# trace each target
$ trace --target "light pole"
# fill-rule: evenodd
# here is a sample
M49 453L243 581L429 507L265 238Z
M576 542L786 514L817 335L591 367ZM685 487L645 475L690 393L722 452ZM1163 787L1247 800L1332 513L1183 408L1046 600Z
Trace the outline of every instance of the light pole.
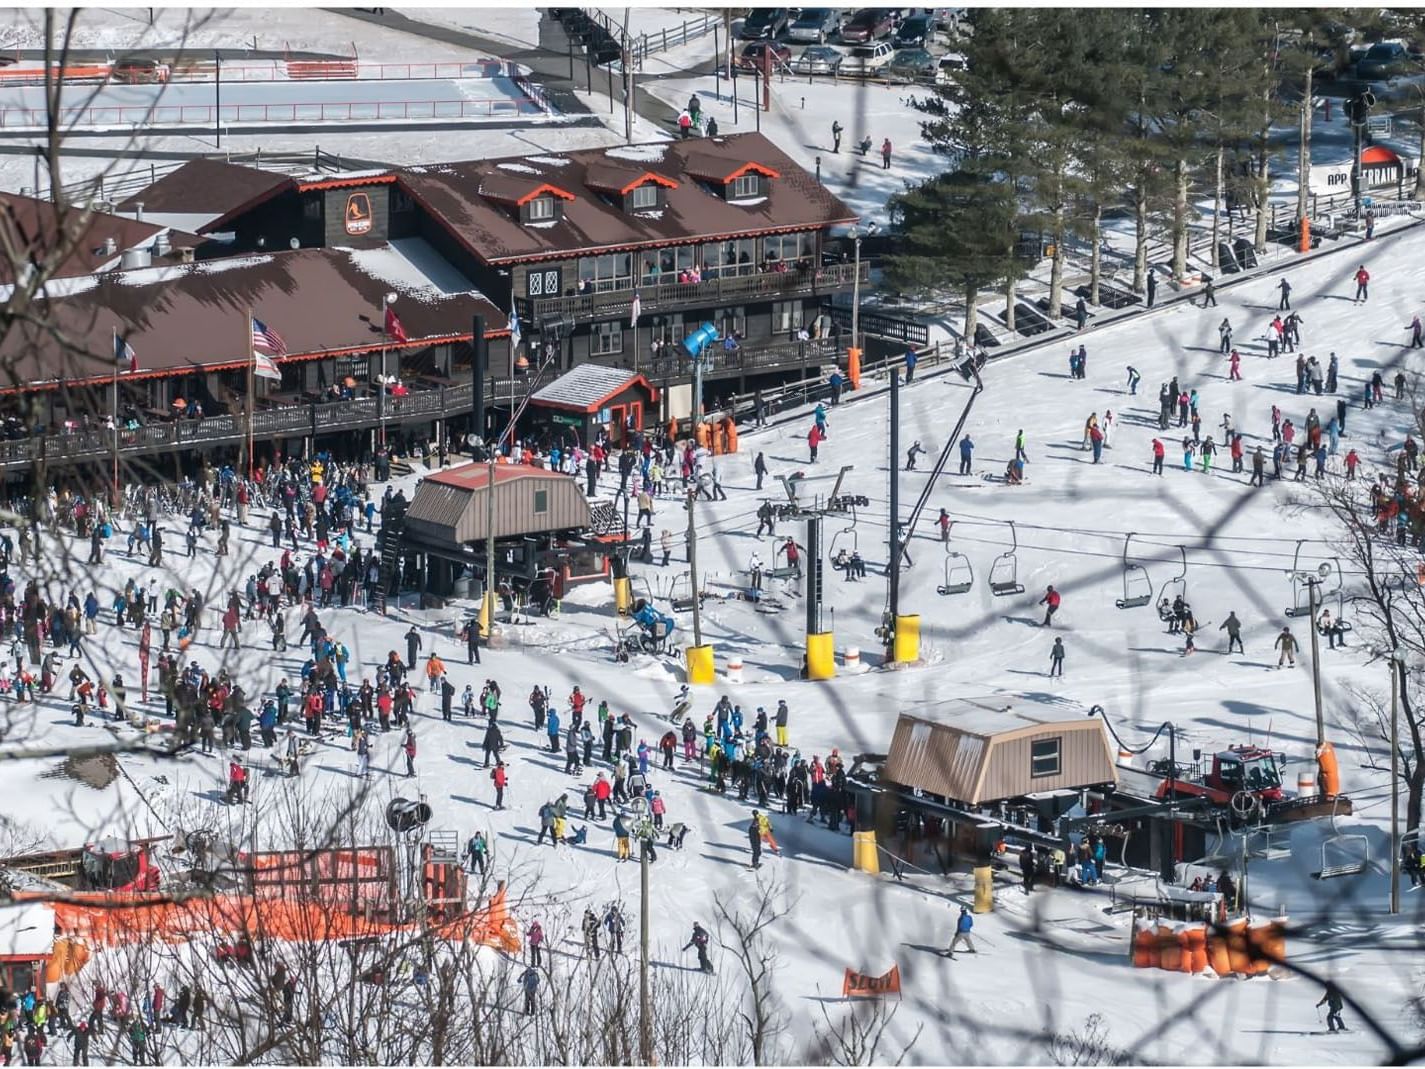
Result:
M1308 627L1311 643L1314 706L1316 725L1316 740L1318 752L1325 742L1319 655L1319 639L1316 627L1320 585L1331 574L1332 564L1323 561L1315 572L1295 572L1296 580L1307 585L1309 594L1309 610Z
M380 321L382 336L382 343L380 359L380 372L378 376L378 412L380 445L384 450L387 440L385 422L386 417L387 343L389 335L386 326L386 313L396 302L398 295L394 292L386 292L380 312Z
M1397 649L1391 652L1388 662L1391 670L1391 723L1390 728L1391 824L1390 846L1391 854L1390 914L1395 915L1400 911L1400 893L1399 888L1401 845L1399 831L1399 757L1398 724L1399 686L1404 666L1401 652Z
M860 351L859 334L859 286L861 245L863 234L859 227L853 225L848 233L854 244L853 279L853 297L851 339L850 347ZM874 235L878 228L874 223L867 226L864 236Z

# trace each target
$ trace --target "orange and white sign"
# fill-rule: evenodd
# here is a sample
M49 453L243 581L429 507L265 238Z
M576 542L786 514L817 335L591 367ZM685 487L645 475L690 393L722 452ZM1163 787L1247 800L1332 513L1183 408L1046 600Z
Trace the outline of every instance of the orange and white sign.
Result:
M843 997L880 997L892 994L899 996L901 992L900 974L898 966L894 965L889 972L880 976L856 973L849 968L845 970L843 985Z
M346 233L355 237L368 233L372 227L372 210L369 195L364 192L353 192L348 196L344 216Z

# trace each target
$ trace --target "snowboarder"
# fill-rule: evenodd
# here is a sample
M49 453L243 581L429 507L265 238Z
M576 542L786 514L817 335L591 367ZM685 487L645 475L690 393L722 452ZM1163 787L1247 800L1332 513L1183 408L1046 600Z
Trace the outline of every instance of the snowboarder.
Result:
M1042 626L1051 626L1052 619L1061 604L1061 596L1055 589L1053 585L1049 585L1044 596L1038 604L1046 605L1046 614Z
M1283 628L1274 644L1280 651L1277 668L1281 668L1285 664L1295 667L1295 654L1298 644L1287 626Z
M919 440L915 440L911 448L907 451L906 466L905 471L911 471L915 470L916 459L918 455L925 452L925 451Z
M1062 678L1063 672L1063 663L1065 652L1061 637L1056 637L1051 652L1051 664L1049 675L1051 678L1057 675Z
M1290 301L1291 285L1284 277L1279 281L1280 298L1278 308L1280 310L1290 310Z
M708 932L696 921L693 926L690 942L682 948L684 952L691 947L696 949L698 956L699 967L701 971L710 974L714 972L707 954L709 939Z
M1409 345L1410 348L1425 348L1425 340L1422 340L1422 325L1420 317L1417 313L1413 317L1408 329L1411 331L1411 339Z

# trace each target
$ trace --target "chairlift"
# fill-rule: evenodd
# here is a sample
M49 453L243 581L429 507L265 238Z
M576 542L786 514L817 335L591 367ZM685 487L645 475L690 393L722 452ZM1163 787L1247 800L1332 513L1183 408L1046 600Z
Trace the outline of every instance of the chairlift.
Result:
M1339 831L1336 824L1336 813L1334 809L1331 815L1331 835L1321 841L1321 868L1311 874L1314 879L1322 880L1359 875L1370 866L1370 846L1368 837L1364 834L1346 833Z
M945 547L944 583L936 588L939 595L946 596L968 593L973 587L973 570L968 558L963 554L952 550L947 539Z
M673 612L683 612L690 611L693 607L694 601L691 578L687 573L681 573L673 577L669 590L668 599Z
M1126 538L1123 554L1123 597L1115 601L1118 609L1132 609L1152 604L1153 592L1151 579L1144 565L1132 563L1129 558L1130 546L1133 533L1129 532Z
M1160 590L1159 609L1160 618L1166 621L1172 618L1172 607L1178 598L1182 598L1184 605L1188 603L1187 595L1186 576L1188 568L1185 547L1178 545L1181 561L1181 569L1178 575L1166 581Z
M1344 599L1341 580L1341 571L1339 559L1333 558L1322 561L1317 570L1321 581L1314 584L1305 579L1300 569L1301 548L1306 540L1297 540L1292 569L1289 575L1292 591L1292 604L1284 612L1289 618L1311 617L1312 585L1317 587L1315 598L1317 606L1322 605L1326 598L1336 594L1338 603L1338 618L1340 617ZM1326 583L1334 575L1335 585L1327 588Z
M992 565L989 580L991 592L996 596L1011 596L1024 594L1024 587L1017 581L1017 535L1013 521L1006 521L1010 529L1012 540L1012 548L996 558Z
M845 564L845 560L840 558L838 548L846 554L848 558L859 553L859 537L857 529L854 505L851 510L851 524L833 534L828 550L828 556L834 570L841 570ZM845 543L849 539L849 546Z

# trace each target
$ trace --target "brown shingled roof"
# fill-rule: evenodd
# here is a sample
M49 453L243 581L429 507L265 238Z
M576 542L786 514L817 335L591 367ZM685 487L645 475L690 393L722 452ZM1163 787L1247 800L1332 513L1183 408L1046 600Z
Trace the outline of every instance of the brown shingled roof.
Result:
M119 204L119 210L132 211L141 203L146 211L173 214L205 214L221 215L292 183L292 179L287 175L213 159L200 158L188 161Z
M741 235L815 228L856 221L854 212L759 132L723 137L564 153L557 157L538 156L415 167L400 172L400 182L475 255L492 263ZM611 166L637 174L649 172L673 181L661 211L631 215L600 194L606 180ZM522 225L517 214L489 194L497 188L507 201L506 191L522 187L526 193L546 184L573 194L558 221ZM754 203L729 203L702 182L685 178L735 175L749 166L769 177L767 195Z
M123 250L146 244L165 227L104 213L91 212L68 254L63 257L50 277L67 278L91 274L106 264L118 259ZM40 260L64 248L69 236L59 233L61 218L51 202L9 193L0 193L0 231L7 246L32 251L34 258ZM83 212L82 207L72 205L62 220L67 229L78 226ZM0 285L14 282L9 263L0 259ZM114 238L114 252L104 252L104 245L107 238Z
M0 348L0 362L15 379L0 384L98 380L110 374L113 330L121 332L137 354L139 372L125 374L126 379L188 368L240 366L247 360L247 313L249 309L285 339L290 359L374 350L383 346L378 308L395 283L363 268L371 253L339 249L307 249L97 275L91 286L69 296L51 298L54 324L68 344L64 349L45 330L11 330ZM507 331L505 315L478 294L421 291L400 302L397 310L410 343L390 348L418 348L441 341L470 339L473 314L484 314L488 335Z

